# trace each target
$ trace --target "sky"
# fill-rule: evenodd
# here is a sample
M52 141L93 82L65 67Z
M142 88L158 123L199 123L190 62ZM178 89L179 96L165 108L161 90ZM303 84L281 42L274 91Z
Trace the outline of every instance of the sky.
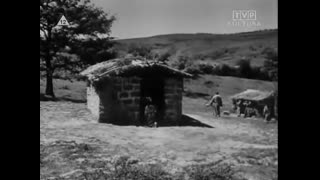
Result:
M91 0L97 7L101 7L106 12L112 15L115 15L117 19L113 24L111 30L112 31L111 36L121 39L152 36L162 34L185 33L212 33L216 34L227 33L231 33L251 31L263 29L271 29L278 28L278 4L277 0ZM232 15L234 10L254 10L256 13L256 19L254 22L250 21L246 21L241 24L233 22Z

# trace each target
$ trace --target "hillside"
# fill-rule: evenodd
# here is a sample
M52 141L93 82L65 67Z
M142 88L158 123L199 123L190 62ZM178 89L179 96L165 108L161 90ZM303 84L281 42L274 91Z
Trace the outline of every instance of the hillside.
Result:
M196 61L205 61L211 63L225 63L229 65L234 65L240 59L244 57L251 59L252 65L261 66L265 59L262 53L265 48L277 48L278 34L278 29L273 30L268 30L230 34L211 34L207 33L185 34L179 34L157 35L157 36L117 40L118 44L116 47L122 54L126 53L131 44L143 44L151 47L153 52L162 53L168 52L171 56L171 60L180 55L192 57Z

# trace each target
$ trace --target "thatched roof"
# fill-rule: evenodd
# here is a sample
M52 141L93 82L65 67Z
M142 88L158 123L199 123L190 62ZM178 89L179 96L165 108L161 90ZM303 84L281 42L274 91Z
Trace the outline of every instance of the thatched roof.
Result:
M254 101L261 101L269 98L273 96L273 91L262 91L251 89L247 89L247 90L240 93L236 94L232 96L231 95L231 99L237 100L240 99Z
M125 58L121 58L110 60L93 65L89 67L80 73L80 75L87 76L91 80L98 80L104 77L109 76L133 75L140 75L146 72L151 73L158 74L165 75L185 77L192 77L192 75L187 73L168 66L168 65L163 62L151 60L147 60L141 57L129 57Z

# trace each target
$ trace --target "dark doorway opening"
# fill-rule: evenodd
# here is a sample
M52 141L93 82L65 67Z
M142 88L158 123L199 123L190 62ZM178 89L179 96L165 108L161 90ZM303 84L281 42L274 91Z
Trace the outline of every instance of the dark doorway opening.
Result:
M147 123L145 117L145 107L150 104L154 105L156 107L157 111L157 118L156 116L157 122L161 124L161 122L160 122L163 118L165 106L164 97L164 79L159 77L144 77L141 81L141 89L140 114L142 124L146 124ZM150 98L151 102L146 99Z

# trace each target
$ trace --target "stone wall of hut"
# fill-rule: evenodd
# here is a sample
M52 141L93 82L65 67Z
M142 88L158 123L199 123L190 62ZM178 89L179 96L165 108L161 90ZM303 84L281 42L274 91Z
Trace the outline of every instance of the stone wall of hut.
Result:
M113 77L111 78L106 78L99 82L100 83L90 84L90 82L87 88L87 104L88 108L97 119L99 122L117 124L121 125L121 124L125 125L133 124L137 125L140 121L140 99L141 77ZM166 78L164 81L164 95L165 107L163 121L164 122L160 124L177 124L181 118L182 110L182 102L183 80L182 78Z
M169 79L165 79L164 90L165 106L164 121L167 121L168 124L173 124L171 125L177 124L180 119L181 119L182 111L182 99L183 83L183 79L181 78L167 78Z
M121 109L118 112L126 116L124 118L131 122L127 123L139 124L140 120L140 85L141 78L137 77L125 77L127 78L115 77L117 78L113 78L114 85L114 91L116 98L117 110Z

